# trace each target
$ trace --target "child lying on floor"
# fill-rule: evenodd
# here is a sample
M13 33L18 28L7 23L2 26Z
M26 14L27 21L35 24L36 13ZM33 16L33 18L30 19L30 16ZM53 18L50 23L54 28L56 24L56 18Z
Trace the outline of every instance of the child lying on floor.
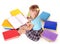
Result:
M31 15L29 17L26 18L30 21L25 24L25 25L21 26L18 31L21 35L22 33L26 33L26 36L32 40L34 41L38 41L40 39L40 33L42 33L43 30L42 29L41 25L39 24L38 23L42 23L40 21L37 21L37 23L38 25L35 26L34 23L31 22L34 22L34 19L37 19L38 20L41 18L37 19L37 17L40 17L38 15L40 11L40 9L39 9L38 5L33 5L29 8L29 14ZM38 28L36 26L40 26L40 28L39 27ZM36 28L37 30L35 30Z

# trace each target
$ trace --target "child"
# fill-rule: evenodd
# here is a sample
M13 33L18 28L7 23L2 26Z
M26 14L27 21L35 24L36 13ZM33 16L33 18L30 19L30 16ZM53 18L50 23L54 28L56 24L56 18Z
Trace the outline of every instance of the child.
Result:
M28 30L26 31L26 36L32 40L34 41L38 41L40 39L40 34L42 33L43 30L42 30L42 28L40 28L38 30L34 30L34 25L33 26L31 26L30 30ZM37 18L36 17L38 17L38 14L39 14L40 10L39 8L38 5L33 5L29 8L29 14L31 15L29 17L27 17L30 23L31 23L31 21L32 21ZM37 21L38 23L39 21ZM32 25L32 24L29 24ZM37 19L38 20L38 19ZM28 24L28 23L27 23ZM39 30L40 29L40 30Z
M39 28L40 30L33 30L34 28L33 29L34 25L30 22L33 21L38 16L40 9L39 8L38 5L33 5L29 8L29 14L31 15L28 17L27 18L29 22L26 23L26 24L20 27L18 31L21 35L22 33L26 33L26 36L32 40L34 41L38 41L40 39L40 33L42 33L43 30L42 30L42 28ZM39 19L39 20L41 20ZM38 19L37 19L38 20ZM39 21L38 22L39 22Z

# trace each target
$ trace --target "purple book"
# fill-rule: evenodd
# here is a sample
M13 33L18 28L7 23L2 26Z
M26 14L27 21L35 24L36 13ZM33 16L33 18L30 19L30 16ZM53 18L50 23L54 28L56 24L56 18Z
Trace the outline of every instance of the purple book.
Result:
M42 36L52 41L55 41L57 37L57 34L48 30L44 30L42 34Z

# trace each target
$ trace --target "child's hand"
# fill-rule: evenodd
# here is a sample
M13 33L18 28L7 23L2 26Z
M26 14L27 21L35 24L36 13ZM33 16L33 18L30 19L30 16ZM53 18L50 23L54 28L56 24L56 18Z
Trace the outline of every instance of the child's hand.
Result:
M31 23L31 18L29 17L27 17L29 23L30 21Z
M22 34L26 32L25 26L21 26L18 31L21 35Z
M25 24L27 25L26 29L27 27L27 30L31 30L33 27L33 25L29 22Z

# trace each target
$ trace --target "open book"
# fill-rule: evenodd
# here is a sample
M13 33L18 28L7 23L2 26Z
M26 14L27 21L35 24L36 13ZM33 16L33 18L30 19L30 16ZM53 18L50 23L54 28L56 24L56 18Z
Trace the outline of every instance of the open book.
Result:
M27 17L26 19L23 15L19 14L20 15L13 16L8 19L8 20L15 29L18 28L28 22Z

